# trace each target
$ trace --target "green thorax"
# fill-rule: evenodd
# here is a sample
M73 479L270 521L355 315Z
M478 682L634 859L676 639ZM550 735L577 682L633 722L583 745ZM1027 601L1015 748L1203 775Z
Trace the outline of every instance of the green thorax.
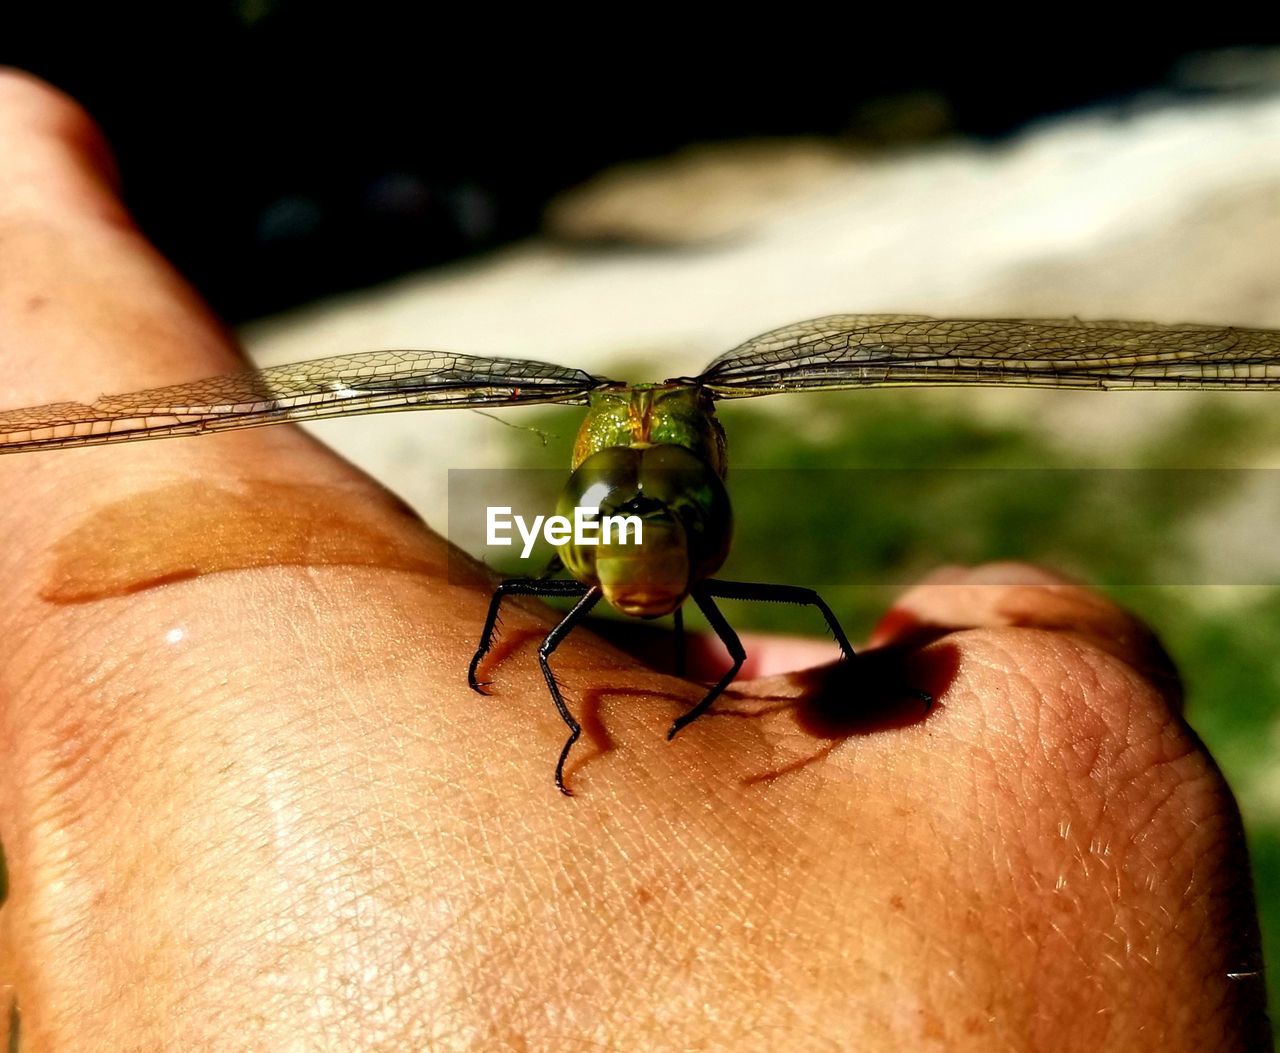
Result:
M727 467L724 432L715 415L712 400L702 389L691 385L668 382L604 388L591 393L588 410L575 441L572 464L575 469L587 458L605 449L620 447L641 448L660 445L673 445L686 448L723 478Z

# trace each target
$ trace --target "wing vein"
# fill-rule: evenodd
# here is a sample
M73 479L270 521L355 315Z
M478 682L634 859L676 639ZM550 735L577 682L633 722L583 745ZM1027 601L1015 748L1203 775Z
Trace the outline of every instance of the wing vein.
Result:
M0 412L0 453L187 435L328 417L402 410L508 406L547 403L583 404L591 391L609 382L579 370L536 361L405 350L369 352L233 373L187 383L101 398L91 403L66 402Z
M696 380L718 398L748 397L789 391L908 385L927 386L1003 384L1044 387L1116 389L1161 388L1280 389L1280 332L1230 327L1068 319L956 320L916 316L836 315L798 323L759 336L716 358Z

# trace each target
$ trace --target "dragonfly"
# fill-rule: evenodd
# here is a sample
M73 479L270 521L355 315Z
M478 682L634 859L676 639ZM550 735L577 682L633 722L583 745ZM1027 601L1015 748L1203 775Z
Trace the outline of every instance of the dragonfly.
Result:
M787 602L818 609L846 660L855 654L838 619L816 591L792 585L724 580L714 577L728 555L732 530L725 434L714 409L720 400L799 392L898 386L998 385L1096 390L1187 389L1280 389L1280 331L1208 325L1065 319L936 319L922 316L846 314L798 322L757 336L715 358L700 374L636 385L541 361L414 350L371 351L235 373L80 403L62 403L0 412L0 454L193 435L297 421L391 411L557 404L586 407L558 509L636 517L639 538L588 545L566 540L543 575L504 580L495 588L467 678L472 689L487 694L479 672L494 643L503 599L517 595L571 598L574 604L542 641L537 656L552 700L569 733L555 766L554 785L566 795L565 764L581 733L549 661L556 650L602 599L626 615L649 619L673 614L679 637L685 602L692 601L729 652L731 667L667 731L668 740L708 710L742 670L746 650L715 601L729 599ZM928 693L910 690L928 708Z

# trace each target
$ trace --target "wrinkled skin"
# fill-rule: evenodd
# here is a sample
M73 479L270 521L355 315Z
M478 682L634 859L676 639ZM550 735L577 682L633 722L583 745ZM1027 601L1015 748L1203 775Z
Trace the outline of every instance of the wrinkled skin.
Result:
M1026 567L950 571L902 597L872 643L903 643L905 672L939 697L932 713L865 696L818 673L751 680L670 745L664 729L703 689L661 674L582 630L559 650L555 663L588 730L568 769L573 801L555 792L550 769L564 736L534 661L532 641L552 616L534 603L511 608L506 639L521 641L491 669L494 698L470 693L463 678L488 601L488 580L446 581L443 544L368 479L293 428L279 427L194 439L0 459L0 639L0 836L9 856L10 896L0 912L0 982L17 992L26 1050L882 1050L1231 1050L1266 1045L1253 907L1238 815L1218 772L1180 719L1175 683L1146 630L1101 597ZM24 77L0 81L0 405L16 406L187 380L237 366L237 352L194 294L134 229L115 197L108 153L74 104ZM161 486L193 486L187 505L220 531L216 558L231 563L271 525L237 534L246 507L277 501L287 521L301 482L368 514L365 526L415 567L279 561L94 599L56 588L58 574L94 584L116 564L82 524L101 510L128 509ZM811 644L747 640L758 670L805 664ZM171 543L164 515L136 516L142 557ZM313 542L338 527L316 516ZM88 548L68 571L65 546Z

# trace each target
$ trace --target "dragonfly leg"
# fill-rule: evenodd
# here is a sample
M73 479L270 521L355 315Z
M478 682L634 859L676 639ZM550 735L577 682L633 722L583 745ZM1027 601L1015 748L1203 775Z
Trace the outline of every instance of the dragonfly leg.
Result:
M700 586L696 586L690 595L706 617L713 630L726 647L733 663L730 669L709 691L699 702L673 722L667 734L668 742L683 728L706 712L712 704L736 677L745 660L746 654L739 638L712 599L710 594Z
M707 594L723 598L792 603L817 607L822 614L845 659L852 659L855 653L834 613L816 591L805 587L765 583L731 582L715 579L707 579L701 586ZM932 707L934 699L931 693L910 687L907 692L922 702L926 710Z
M684 631L683 612L682 607L677 607L673 614L675 649L675 675L682 677L686 675L686 644Z
M494 591L482 632L479 645L471 661L468 673L468 683L472 689L482 694L486 693L483 689L488 684L477 679L478 668L491 647L496 634L500 607L504 598L509 595L528 595L548 597L563 596L580 596L587 592L589 587L575 580L563 580L555 581L536 578L516 578L501 582Z
M725 581L716 579L709 579L701 584L708 594L722 598L789 603L816 607L822 614L845 659L853 659L855 652L834 613L815 590L803 587L779 584Z
M560 754L555 771L555 782L558 789L567 796L573 795L563 782L563 771L567 758L581 731L581 727L570 712L562 696L557 682L549 664L550 657L559 645L600 600L601 593L598 587L588 589L579 601L558 625L545 638L539 649L539 660L547 684L559 714L570 730L570 734Z

